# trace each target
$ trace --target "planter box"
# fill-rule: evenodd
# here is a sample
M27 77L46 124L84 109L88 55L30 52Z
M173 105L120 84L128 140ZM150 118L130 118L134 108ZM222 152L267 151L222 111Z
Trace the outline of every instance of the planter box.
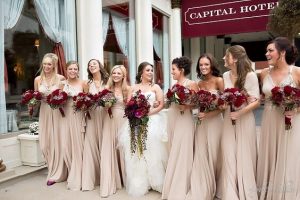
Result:
M19 141L20 139L21 149L21 160L23 164L23 165L36 166L40 166L45 164L45 160L40 149L39 142L39 136L37 135L22 134L18 136Z

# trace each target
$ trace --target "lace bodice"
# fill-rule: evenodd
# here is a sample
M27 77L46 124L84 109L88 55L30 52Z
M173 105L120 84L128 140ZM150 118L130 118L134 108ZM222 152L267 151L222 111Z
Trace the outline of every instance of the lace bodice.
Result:
M290 67L289 72L285 78L281 81L279 85L276 85L273 80L270 74L270 70L271 72L272 68L270 68L268 73L265 77L263 81L263 83L262 90L267 100L271 95L271 91L275 86L279 86L282 87L288 85L293 86L291 87L296 87L296 84L294 80L293 79L292 74L293 66L288 66Z
M149 91L141 93L146 96L145 97L148 99L149 104L150 102L150 104L152 108L153 104L156 100L156 96L155 92L151 91Z
M63 92L64 90L68 95L69 96L74 96L79 95L77 94L83 91L83 88L81 87L76 87L69 84L67 80L64 84Z
M57 89L59 89L59 85L57 84L49 86L44 80L42 80L38 88L38 91L45 95L46 96L50 94L52 92Z
M104 86L102 81L101 81L99 89L98 87L97 87L94 81L92 81L89 85L89 93L94 94L96 94L100 91L104 89Z

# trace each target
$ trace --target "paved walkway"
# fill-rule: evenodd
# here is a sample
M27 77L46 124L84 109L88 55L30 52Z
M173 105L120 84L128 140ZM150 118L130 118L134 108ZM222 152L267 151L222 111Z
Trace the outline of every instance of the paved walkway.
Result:
M99 186L93 191L88 191L84 192L78 191L71 191L66 189L66 183L58 183L51 186L46 186L46 181L47 170L46 169L15 179L0 184L0 200L87 200L98 200L102 199L99 194ZM108 198L102 198L108 200L160 200L161 194L153 191L140 198L135 198L128 195L125 190L120 190L114 195Z

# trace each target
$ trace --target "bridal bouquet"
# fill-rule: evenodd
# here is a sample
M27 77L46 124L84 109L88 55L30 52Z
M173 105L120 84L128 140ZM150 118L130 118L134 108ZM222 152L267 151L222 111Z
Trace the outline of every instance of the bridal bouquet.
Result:
M150 109L150 105L146 97L142 94L141 95L141 90L138 90L132 97L126 105L125 108L125 114L124 116L128 118L129 122L130 130L130 141L131 153L135 153L137 151L139 156L143 155L143 151L146 150L147 131L149 118L148 114Z
M230 111L233 112L237 111L242 108L242 107L247 101L247 94L243 91L237 88L228 88L224 90L224 91L220 96L220 97L218 100L218 105L221 106L225 104L228 104L230 107ZM236 121L234 120L232 120L232 125L236 125Z
M195 93L194 91L187 88L181 85L177 84L176 84L170 89L168 89L168 91L166 95L168 104L170 104L173 102L180 105L188 105L192 104L195 100L194 101ZM184 111L180 111L181 114L184 114Z
M21 103L21 104L28 105L29 109L29 114L31 118L33 114L33 107L39 103L42 99L42 94L40 92L31 90L27 90L26 92L22 94Z
M68 99L68 94L62 90L61 89L57 89L55 90L47 96L47 102L52 109L56 109L58 108L63 117L65 117L65 113L64 112L63 107L66 103Z
M300 90L291 86L287 85L288 86L280 87L274 87L271 91L272 94L270 99L272 103L276 106L281 108L285 111L291 111L297 108L300 104ZM292 118L285 117L285 130L289 130L292 128L291 119Z
M108 113L110 118L113 118L112 110L112 106L117 102L117 100L113 92L107 89L105 89L103 90L97 94L97 105L100 106L108 108Z
M94 107L95 103L95 96L91 94L82 92L81 91L78 95L73 97L73 106L74 112L76 112L80 111L84 112L88 119L92 119L91 118L89 111Z
M199 112L207 112L212 111L218 109L218 99L217 95L210 92L206 90L200 90L196 93L197 97L197 101L196 104L199 108ZM201 121L197 121L200 123L201 125Z

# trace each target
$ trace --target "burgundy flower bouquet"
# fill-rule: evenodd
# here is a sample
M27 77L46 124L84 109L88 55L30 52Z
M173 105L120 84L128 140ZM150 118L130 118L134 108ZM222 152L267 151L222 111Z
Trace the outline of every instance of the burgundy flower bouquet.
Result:
M218 100L218 105L221 106L225 104L228 104L230 107L230 111L233 112L237 111L242 108L242 107L246 102L247 104L247 94L243 91L237 88L228 88L224 90L224 91L220 96L220 97ZM236 121L234 120L232 120L232 125L236 125Z
M168 91L166 95L168 103L169 104L171 104L173 102L180 105L188 105L193 103L194 101L195 93L194 91L187 88L181 85L177 84L176 84L170 89L168 89ZM184 111L180 111L181 114L184 114Z
M199 112L207 112L212 111L218 109L218 99L217 95L210 92L206 90L200 90L196 93L197 97L197 101L196 104L199 108ZM201 125L201 121L197 121L200 123Z
M28 105L29 109L29 114L31 118L33 114L33 107L37 105L42 99L42 95L39 91L27 90L28 91L24 91L26 92L22 94L21 103L21 104L26 105Z
M55 90L47 96L47 102L49 106L53 109L57 109L58 108L63 118L64 116L65 118L65 114L63 108L63 107L66 103L68 99L68 94L62 90L61 89L57 89Z
M113 92L107 89L105 89L103 90L97 94L97 105L100 106L108 108L108 113L110 118L113 118L112 110L112 106L117 102L117 100Z
M142 94L141 95L141 90L138 90L132 97L126 105L125 108L125 113L124 117L127 117L129 121L130 131L130 137L131 153L135 153L137 151L139 156L143 155L143 151L146 150L147 131L149 118L150 105L146 97Z
M95 103L95 96L89 93L80 92L78 95L73 97L73 106L74 112L82 111L86 115L88 119L92 119L91 118L89 111L94 107Z
M285 111L291 111L296 108L299 107L300 103L300 90L291 86L287 85L288 86L280 87L274 87L271 91L272 94L270 99L272 103L276 106L281 108ZM290 130L292 127L291 118L285 117L285 130Z

